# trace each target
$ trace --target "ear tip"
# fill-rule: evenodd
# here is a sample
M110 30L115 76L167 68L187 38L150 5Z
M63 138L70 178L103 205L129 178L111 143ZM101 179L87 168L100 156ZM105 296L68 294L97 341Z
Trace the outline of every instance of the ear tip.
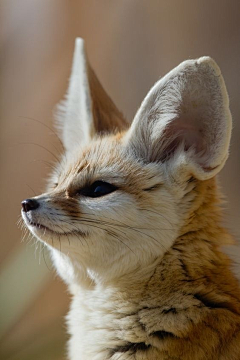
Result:
M204 56L197 59L197 64L206 68L208 68L214 70L216 76L220 76L221 75L221 71L219 67L215 61L209 56Z
M82 46L84 43L84 39L80 37L76 37L75 41L75 45L78 46Z
M207 56L203 56L195 60L190 60L198 73L202 76L209 79L212 83L213 84L217 85L217 86L219 90L219 95L220 93L226 110L229 106L229 101L228 94L223 76L219 67L217 63L211 57Z
M206 70L205 71L207 74L210 70L216 76L221 76L221 71L214 59L209 56L202 56L202 57L195 59L191 60L187 60L183 62L180 66L182 65L187 71L188 68L192 68L194 71L198 72L199 70L202 71Z
M83 39L79 37L78 36L75 40L75 48L74 53L77 54L81 54L79 55L85 54L85 43L84 39Z

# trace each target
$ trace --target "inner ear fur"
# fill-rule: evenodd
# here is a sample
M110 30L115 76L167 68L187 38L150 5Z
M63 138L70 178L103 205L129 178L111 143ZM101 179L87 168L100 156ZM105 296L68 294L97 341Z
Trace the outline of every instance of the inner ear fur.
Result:
M99 81L89 62L88 63L88 78L91 97L92 110L94 125L94 129L96 133L102 133L111 132L116 130L121 131L127 128L128 124L123 115L118 109L112 100L106 92Z
M189 60L182 63L154 85L144 100L134 119L127 136L130 145L134 152L144 160L150 162L164 162L174 160L174 169L185 162L186 168L190 168L196 177L203 180L213 177L223 166L228 156L228 151L231 132L231 117L227 92L220 70L216 63L210 57L203 57L196 60Z

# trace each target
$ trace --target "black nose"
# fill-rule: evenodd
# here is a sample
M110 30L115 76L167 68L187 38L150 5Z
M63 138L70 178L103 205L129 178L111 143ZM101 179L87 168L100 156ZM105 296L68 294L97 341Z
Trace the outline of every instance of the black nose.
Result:
M22 208L24 212L28 212L28 211L37 209L39 206L39 204L37 200L33 199L24 199L26 200L22 201L21 206L22 204Z

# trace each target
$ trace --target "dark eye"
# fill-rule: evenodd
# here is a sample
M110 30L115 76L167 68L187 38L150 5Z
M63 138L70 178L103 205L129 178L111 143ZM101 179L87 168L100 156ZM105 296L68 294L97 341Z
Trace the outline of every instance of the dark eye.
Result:
M117 187L113 185L103 181L97 181L88 187L85 187L85 188L79 191L79 194L89 197L90 197L94 198L103 196L109 194L117 189Z

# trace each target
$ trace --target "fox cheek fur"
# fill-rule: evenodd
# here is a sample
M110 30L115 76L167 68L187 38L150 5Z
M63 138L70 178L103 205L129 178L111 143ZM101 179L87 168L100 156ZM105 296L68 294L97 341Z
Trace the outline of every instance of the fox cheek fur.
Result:
M234 342L240 328L240 296L238 284L229 268L229 259L218 250L220 246L232 240L221 225L220 197L215 178L224 165L228 155L232 124L227 93L220 69L209 56L183 62L155 84L143 101L131 125L127 122L103 89L87 60L82 39L77 39L69 88L65 101L59 106L58 125L66 152L50 181L47 193L22 202L22 213L24 221L34 235L48 246L58 273L65 281L74 296L68 319L69 332L71 336L69 343L69 359L74 360L180 359L184 360L219 359L239 360L240 346ZM224 312L228 312L229 328Z

